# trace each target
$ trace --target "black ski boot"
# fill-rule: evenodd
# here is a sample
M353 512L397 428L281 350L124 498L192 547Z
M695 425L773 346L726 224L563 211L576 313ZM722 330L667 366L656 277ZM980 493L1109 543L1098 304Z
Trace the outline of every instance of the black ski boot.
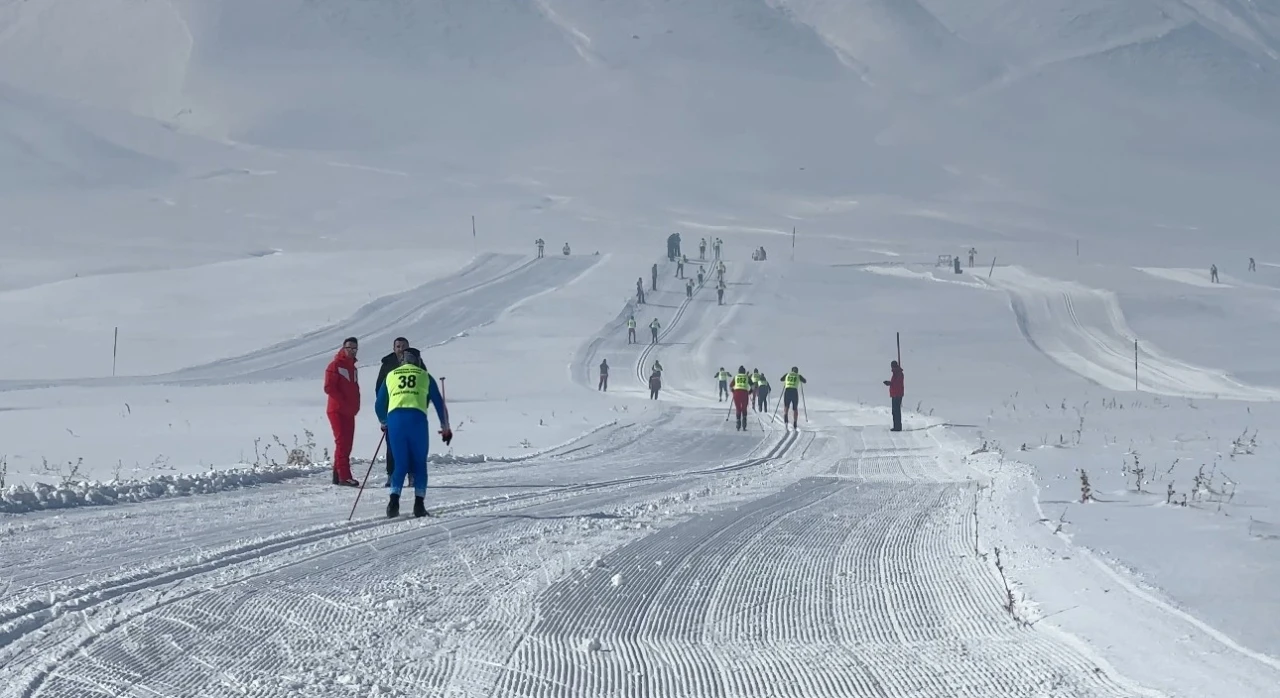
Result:
M338 475L336 470L335 469L332 473L332 484L334 485L338 485L339 483Z
M418 518L430 515L425 506L423 497L415 497L413 511L413 515Z
M386 510L387 518L397 518L399 515L399 511L400 495L396 494L391 494L389 497L389 501Z

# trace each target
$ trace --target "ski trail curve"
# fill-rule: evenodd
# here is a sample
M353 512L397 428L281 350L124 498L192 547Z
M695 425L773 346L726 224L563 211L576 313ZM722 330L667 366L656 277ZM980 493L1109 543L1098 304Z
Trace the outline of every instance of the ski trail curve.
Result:
M777 440L767 453L716 464L715 455L735 446L737 440L710 430L698 442L663 440L665 450L646 445L648 472L437 507L443 518L424 521L374 519L315 527L241 545L221 553L205 553L112 580L82 585L71 594L39 594L0 616L0 696L71 698L89 693L200 696L245 695L229 683L243 679L250 696L334 695L338 685L358 684L361 695L423 696L442 686L484 680L484 666L495 674L525 619L512 616L520 587L551 580L548 558L609 545L615 536L643 536L642 530L626 526L584 542L582 534L618 517L609 511L716 475L745 470L784 457L799 439L794 435ZM438 642L458 643L472 661L464 667L445 653L428 652L414 661L386 663L404 652L415 653ZM414 641L388 639L387 616ZM425 618L398 612L424 602ZM551 537L559 538L560 551L540 549ZM396 683L401 687L389 693L370 689ZM228 515L243 505L228 504Z
M400 334L410 337L418 348L430 349L466 336L468 332L496 321L506 309L535 294L544 292L579 276L600 259L590 256L523 261L516 255L485 254L455 274L394 295L373 300L345 320L245 354L158 375L106 378L0 381L0 391L69 386L102 387L145 385L221 385L231 383L315 379L320 376L343 336L358 336L366 347L389 347L391 338Z
M1135 333L1128 326L1116 296L1108 291L1090 288L1075 283L1040 276L1018 267L1008 267L989 283L1007 292L1020 332L1032 346L1063 367L1105 388L1117 391L1134 391ZM1264 402L1280 399L1280 389L1253 386L1240 382L1221 370L1193 365L1171 357L1150 343L1141 342L1138 354L1138 387L1140 391L1175 397L1204 398Z
M968 550L969 534L959 513L972 498L970 485L955 483L885 484L816 476L752 503L694 519L626 546L601 561L602 571L556 583L539 596L539 615L498 681L496 695L548 696L605 695L773 696L860 695L896 698L927 695L990 698L1058 695L1085 698L1131 695L1120 682L1095 669L1093 662L1050 637L1017 624L1001 607L1003 588L984 563ZM599 641L601 652L583 652L580 648L589 638Z

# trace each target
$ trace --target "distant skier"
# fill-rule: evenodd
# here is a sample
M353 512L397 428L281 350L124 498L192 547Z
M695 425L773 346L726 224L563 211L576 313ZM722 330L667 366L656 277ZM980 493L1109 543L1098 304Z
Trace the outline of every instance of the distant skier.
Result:
M692 299L693 295L694 286L694 282L692 279L688 279L686 285L686 299Z
M636 343L636 322L634 315L630 315L627 320L628 338L628 344Z
M388 446L396 455L396 469L393 474L386 514L389 519L399 516L399 502L406 474L413 469L415 498L413 512L415 517L428 516L424 501L428 481L427 466L429 451L429 438L427 412L428 401L433 405L441 426L439 434L446 445L451 443L452 435L443 398L433 377L426 371L418 349L408 348L403 354L402 365L389 373L386 380L378 389L375 408L378 418L386 432Z
M758 411L758 403L757 394L761 374L758 368L753 368L749 375L751 390L750 394L751 400L751 406L753 410Z
M678 232L674 234L674 243L673 260L681 256L681 236Z
M768 413L768 396L771 389L770 385L765 375L762 372L757 379L756 388L756 398L758 405L758 411Z
M659 360L655 360L651 368L651 372L661 375L663 373L664 369Z
M893 424L891 431L898 432L902 431L901 405L904 394L904 373L898 362L895 360L891 362L891 379L883 382L888 388L891 399Z
M715 376L718 383L718 390L719 402L729 398L729 381L732 375L721 366Z
M408 340L403 337L397 337L393 342L393 351L381 359L380 369L374 384L376 393L376 386L381 386L390 372L401 365L404 351L410 347ZM390 486L390 478L394 471L394 454L387 448L386 455L386 471L388 478L384 486Z
M705 237L700 240L699 245L699 261L706 261L706 256L707 242Z
M656 263L653 263L651 270L651 290L656 292L657 286L658 267Z
M977 252L976 248L971 247L968 252L968 265L971 269L975 264L975 260Z
M713 244L714 256L715 260L719 260L721 255L722 241L718 238L716 238Z
M657 344L659 332L661 326L657 318L655 317L648 326L651 331L651 344Z
M744 366L740 366L737 373L733 378L733 405L737 417L736 426L737 430L746 430L748 403L750 391L750 378Z
M681 257L677 259L676 268L676 278L683 278L684 272L684 264L686 260L682 255Z
M722 277L718 282L716 287L718 300L718 305L723 305L724 301L724 295L726 288L726 286Z
M765 248L761 246L759 251L760 261L767 261L767 256Z
M326 412L334 435L335 445L332 470L332 482L336 485L359 487L361 482L353 478L350 468L350 456L353 445L356 416L359 412L361 399L356 362L358 351L358 340L354 337L347 337L327 367L324 376L323 390L328 397Z
M540 238L535 241L537 248L537 258L544 258L544 253L545 241Z
M562 250L563 255L568 256L570 255L570 247L569 243L566 242L563 247Z
M793 366L789 372L783 376L781 380L784 386L783 407L784 426L787 422L787 416L789 407L793 413L792 424L798 431L798 419L800 399L799 392L801 384L808 382L798 371L798 367Z
M649 378L649 384L650 396L652 400L657 400L658 398L661 387L661 373L654 371Z
M609 367L607 363L607 359L603 359L598 370L600 371L598 390L603 391L607 391L609 371Z
M637 304L640 305L645 304L645 295L643 287L642 278L638 276L636 284Z
M699 266L697 277L697 282L698 286L702 286L704 282L704 268L701 266Z
M1219 283L1219 278L1217 269L1216 264L1211 265L1210 274L1212 283Z
M1251 272L1256 272L1256 264L1254 258L1250 257L1249 262L1248 270Z

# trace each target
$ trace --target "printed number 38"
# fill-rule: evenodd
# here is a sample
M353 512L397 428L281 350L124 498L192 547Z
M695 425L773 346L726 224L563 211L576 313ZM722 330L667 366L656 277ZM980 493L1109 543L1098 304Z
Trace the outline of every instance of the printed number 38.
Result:
M399 382L398 387L403 390L407 388L411 389L416 387L416 375L403 375L399 377Z

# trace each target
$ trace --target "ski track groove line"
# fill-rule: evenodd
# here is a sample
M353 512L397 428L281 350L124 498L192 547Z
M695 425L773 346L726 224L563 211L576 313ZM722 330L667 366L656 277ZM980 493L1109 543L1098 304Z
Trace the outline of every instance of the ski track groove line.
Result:
M939 460L904 448L903 463L891 463L890 438L863 434L872 455L866 481L845 476L809 477L778 493L730 510L704 514L618 549L587 577L563 579L541 593L537 620L512 656L492 695L546 698L575 695L626 696L770 696L854 695L884 698L917 698L927 695L985 698L1042 695L1109 698L1128 694L1083 656L1034 629L1017 624L1003 608L1004 589L990 563L972 550L971 504L976 483L943 477L949 470ZM604 651L583 653L572 643L599 637ZM836 474L853 465L847 456L831 461ZM621 574L621 585L612 587L613 574Z
M116 598L149 590L171 583L185 583L197 575L222 572L233 566L311 544L318 544L404 521L398 520L376 519L361 521L354 525L323 526L299 535L287 535L273 541L242 546L222 554L216 554L200 563L155 574L143 572L123 581L110 582L85 589L66 599L0 618L0 636L10 645L73 611L81 613ZM783 436L765 456L703 470L644 475L602 482L567 486L551 490L483 499L474 502L438 508L438 513L458 513L495 505L519 504L539 499L562 500L564 495L651 482L738 471L782 457L797 438ZM343 551L369 544L369 540L359 539L299 558L290 559L275 567L252 573L225 584L202 588L177 597L163 599L154 605L116 619L108 629L113 629L151 611L211 590L224 588L228 584L240 585L255 579ZM54 671L50 669L30 680L23 698L32 698ZM91 632L89 637L65 653L64 659L81 651L99 637L99 632ZM415 529L393 532L397 536Z

